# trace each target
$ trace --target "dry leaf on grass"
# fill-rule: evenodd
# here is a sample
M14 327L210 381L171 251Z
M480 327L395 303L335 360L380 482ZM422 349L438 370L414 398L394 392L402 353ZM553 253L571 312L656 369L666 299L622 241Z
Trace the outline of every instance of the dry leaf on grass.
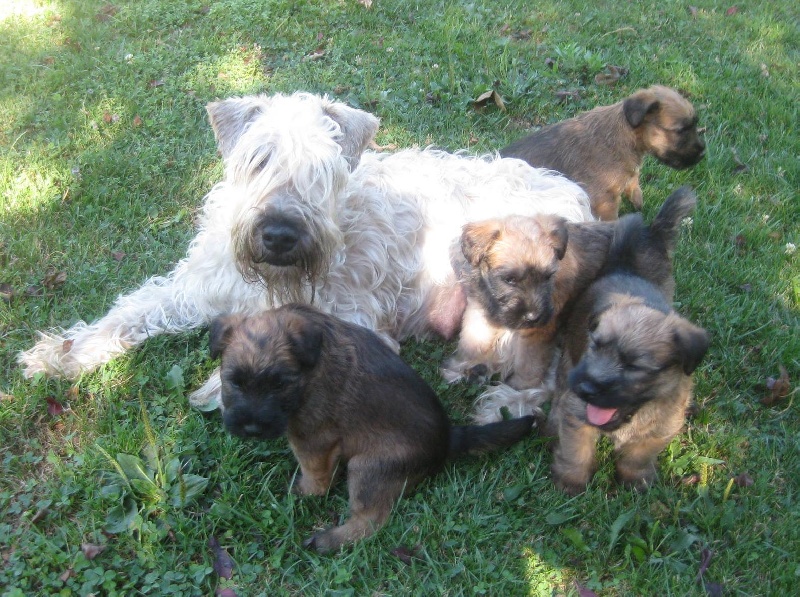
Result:
M761 399L761 403L767 406L771 406L779 402L788 396L791 391L791 385L787 369L781 364L779 364L779 376L777 379L771 376L766 379L766 387L769 393Z
M63 414L69 410L69 406L61 403L57 401L53 396L46 397L48 413L53 417L57 417Z
M411 548L404 546L400 546L391 550L391 554L395 556L405 564L410 565L413 560L423 560L420 554L421 546L418 544Z
M597 74L594 79L595 83L599 85L614 85L622 78L628 74L629 69L620 66L612 65L607 65L606 68L607 72Z
M15 290L10 284L6 283L0 283L0 299L1 299L9 303L15 294Z
M106 547L89 543L81 543L81 550L86 558L89 560L92 560L99 555Z
M494 90L490 90L483 93L473 101L473 106L476 108L481 108L486 106L492 101L500 110L504 112L506 111L505 104L501 96Z
M232 577L234 566L234 562L225 549L221 547L216 537L212 536L209 540L209 546L212 550L214 556L213 563L213 570L222 578L229 579Z
M47 271L42 282L44 287L51 290L61 286L66 282L67 278L66 272L62 271L56 271L51 269Z

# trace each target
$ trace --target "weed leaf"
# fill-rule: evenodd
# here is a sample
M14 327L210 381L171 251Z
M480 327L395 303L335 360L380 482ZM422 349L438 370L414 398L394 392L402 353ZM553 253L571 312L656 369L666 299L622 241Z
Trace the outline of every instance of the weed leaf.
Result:
M635 510L631 510L618 516L617 518L611 526L610 533L609 546L608 551L611 552L616 544L622 529L631 519L636 514Z
M106 532L114 534L121 533L131 528L138 514L138 510L135 500L126 497L123 503L113 508L108 512L105 527Z
M171 504L176 507L183 507L203 492L207 486L209 481L208 479L197 475L189 474L191 475L181 475L177 481L170 489Z
M137 479L154 485L153 481L145 467L141 459L136 456L123 453L119 453L116 458L124 474L129 481L132 481Z

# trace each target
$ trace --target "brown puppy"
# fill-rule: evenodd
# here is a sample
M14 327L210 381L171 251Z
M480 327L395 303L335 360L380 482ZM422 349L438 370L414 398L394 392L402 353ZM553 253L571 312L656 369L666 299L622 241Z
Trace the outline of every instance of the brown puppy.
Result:
M547 126L519 140L500 150L501 156L521 158L536 167L546 167L562 173L582 186L590 197L594 215L603 220L617 219L622 194L626 195L637 210L642 208L642 193L639 183L639 171L645 154L653 155L658 161L676 169L688 168L698 163L704 156L705 144L698 133L696 113L691 103L674 90L660 85L638 91L624 100L609 106L599 107L570 119Z
M302 471L294 490L304 495L324 495L330 487L338 461L346 463L351 517L342 525L317 533L303 543L323 553L374 533L386 521L396 500L425 478L441 470L447 458L509 446L528 435L534 421L533 416L485 426L451 426L439 400L428 384L372 331L327 315L307 305L292 304L254 316L232 315L214 320L211 330L211 356L222 354L221 376L224 424L227 430L238 436L271 439L286 434Z
M620 219L609 253L609 271L592 284L576 303L566 328L564 353L559 367L558 384L548 422L548 431L558 437L552 469L556 485L572 495L583 491L594 473L596 443L602 433L613 442L618 482L644 489L656 479L656 457L682 428L691 398L692 382L691 375L706 353L709 343L707 333L672 310L671 244L665 245L659 259L651 259L646 269L637 265L642 244L653 242L637 214ZM658 254L657 243L649 253Z
M457 351L445 366L445 377L451 380L473 376L476 371L488 374L499 372L503 385L491 388L480 400L476 415L478 422L488 422L500 419L500 409L505 407L515 414L534 414L541 402L539 389L546 384L558 343L558 335L574 301L600 274L606 264L608 251L617 222L568 223L554 216L512 217L469 224L463 228L461 243L463 259L457 267L465 281L468 299ZM642 242L635 259L638 267L647 270L650 262L671 254L680 221L694 209L696 197L689 187L683 187L669 196L649 227L645 228L646 242ZM673 285L670 266L651 273L671 292ZM537 390L532 393L512 390Z
M468 297L456 354L445 364L444 375L451 381L478 373L489 375L499 372L503 381L518 389L540 386L551 364L560 314L567 304L596 277L604 263L614 224L598 222L572 224L557 216L541 215L536 217L513 216L467 224L462 230L460 259L455 266L463 278ZM498 420L500 411L488 415Z

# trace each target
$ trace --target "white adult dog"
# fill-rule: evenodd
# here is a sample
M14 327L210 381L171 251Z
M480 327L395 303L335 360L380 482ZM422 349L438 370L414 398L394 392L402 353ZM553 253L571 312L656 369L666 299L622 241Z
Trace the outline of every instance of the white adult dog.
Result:
M427 149L410 149L391 154L364 152L380 124L373 115L317 95L294 93L233 98L209 104L207 109L225 165L225 178L206 196L198 231L185 256L167 276L154 276L132 293L120 296L106 315L90 325L80 321L68 330L42 334L38 344L19 355L26 377L39 373L75 378L157 334L181 332L205 325L218 315L233 312L253 313L291 301L310 303L341 318L375 330L393 346L406 337L436 332L448 338L458 331L465 300L449 258L451 246L458 243L463 223L511 213L554 213L576 222L592 218L588 199L580 187L558 174L533 168L518 159L482 158ZM206 410L219 406L219 376L217 372L189 398L193 405Z

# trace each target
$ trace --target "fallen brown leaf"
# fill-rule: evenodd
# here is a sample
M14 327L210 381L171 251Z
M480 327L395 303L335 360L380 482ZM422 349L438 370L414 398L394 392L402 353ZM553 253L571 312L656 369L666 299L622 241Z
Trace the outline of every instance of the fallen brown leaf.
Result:
M234 565L233 561L225 549L221 547L216 537L212 536L209 540L209 546L212 550L214 556L213 565L213 569L221 578L230 579L233 573Z
M33 297L40 296L43 294L43 290L42 286L38 285L29 285L25 290L25 295Z
M35 524L42 520L48 514L49 510L48 508L41 508L31 517L30 522L33 524Z
M390 553L400 559L404 564L409 565L415 560L420 560L422 559L420 555L421 546L419 544L411 548L404 546L400 546L392 549Z
M493 89L483 93L473 101L473 107L478 108L485 107L491 100L502 112L506 111L505 104L501 96Z
M597 594L593 591L582 585L576 581L574 583L576 588L578 592L579 597L597 597Z
M49 414L54 417L57 417L63 414L70 408L59 402L54 398L50 396L46 397L47 405L47 409Z
M115 6L110 3L105 3L98 11L95 17L97 21L102 22L108 21L112 17L117 14L118 10Z
M14 400L14 396L11 394L7 394L1 391L0 392L0 401Z
M160 80L153 80L149 81L148 86L148 87L152 88L156 88L164 85L164 81L159 79Z
M738 7L736 6L732 6L726 10L726 16L730 16L734 15L738 13Z
M137 113L134 118L132 122L135 127L140 127L143 123L143 122L141 118Z
M1 299L9 303L13 297L15 293L14 288L10 284L6 283L0 283L0 299Z
M68 568L65 572L60 575L59 578L62 582L67 582L70 578L75 576L76 575L73 569L72 568Z
M694 18L696 18L698 12L698 8L695 6L691 6L691 4L688 8L689 14Z
M106 548L103 546L87 543L81 543L81 550L86 558L89 560L93 560L98 555Z
M569 100L576 100L580 99L580 92L578 91L559 90L555 94L557 100L561 103L563 103Z
M791 391L791 385L787 369L781 364L779 364L779 378L768 377L766 381L766 387L769 393L761 399L761 403L767 406L771 406L779 402L788 396Z
M121 261L126 257L126 253L121 251L115 251L111 253L112 257L115 261Z
M700 475L696 473L686 476L681 479L681 484L687 486L692 486L698 484L700 480Z
M67 278L66 272L62 271L56 271L51 269L47 271L45 275L42 283L44 287L51 290L61 286L66 282Z
M741 473L733 478L734 484L740 487L749 487L754 484L754 480L746 473Z
M622 78L628 74L628 69L624 67L612 65L607 65L605 69L609 72L603 73L598 73L595 77L595 83L599 85L614 85Z
M397 144L391 143L385 145L381 145L377 144L373 139L369 145L370 149L377 151L392 151L397 149Z
M705 546L701 551L701 560L699 568L698 573L695 580L696 582L701 581L710 564L711 560L713 556L713 552Z

